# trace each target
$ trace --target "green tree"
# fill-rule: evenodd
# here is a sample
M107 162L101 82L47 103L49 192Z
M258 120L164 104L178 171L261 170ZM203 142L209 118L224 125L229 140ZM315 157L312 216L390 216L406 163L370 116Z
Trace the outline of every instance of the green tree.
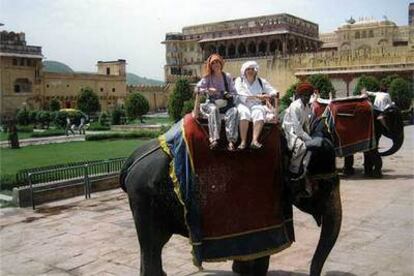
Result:
M46 126L47 130L48 129L51 121L51 113L48 111L38 111L36 119L39 124L40 124L41 128L42 128Z
M59 100L55 99L57 98L52 98L49 104L49 110L52 111L59 111L60 109L60 104Z
M124 108L120 106L116 106L116 107L112 113L111 116L111 122L113 125L117 125L121 124L121 118L126 116Z
M335 90L333 86L331 81L327 75L319 74L314 74L316 75L311 75L308 79L308 80L315 88L319 90L320 94L320 97L325 99L329 99L329 93L331 92L333 97L335 97Z
M29 112L24 106L24 108L19 110L16 115L16 117L18 124L23 125L28 125L30 123L30 119Z
M133 93L128 96L125 104L127 117L131 120L136 118L138 117L139 118L142 123L143 121L143 115L145 115L149 110L149 104L146 98L142 95L138 93Z
M91 88L87 87L82 89L79 94L77 102L77 108L82 111L89 115L93 113L98 112L101 108L98 96Z
M298 83L294 83L287 89L286 94L282 97L280 101L279 112L281 112L287 108L291 103L295 93Z
M390 84L389 88L389 92L392 99L399 108L403 110L408 109L410 108L412 101L414 97L414 93L412 88L408 82L402 78L398 77L400 78L395 78Z
M168 111L170 118L174 120L174 121L178 121L182 116L183 109L184 105L184 102L191 100L192 100L193 92L192 94L188 80L184 79L178 79L175 83L175 85L173 91L170 96L168 102Z
M378 91L379 89L379 82L375 77L371 76L362 75L358 80L353 92L353 95L360 95L360 91L364 88L365 88L369 91Z
M36 125L37 121L37 117L38 111L32 110L34 111L30 111L29 114L29 123Z
M191 99L186 101L183 104L182 112L181 113L181 117L184 117L185 115L186 114L192 112L194 108L194 100Z

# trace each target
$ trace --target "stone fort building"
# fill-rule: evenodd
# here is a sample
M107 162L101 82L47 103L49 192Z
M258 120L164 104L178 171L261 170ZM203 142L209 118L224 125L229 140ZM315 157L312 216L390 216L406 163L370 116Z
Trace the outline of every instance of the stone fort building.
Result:
M399 26L386 18L382 20L362 19L358 21L351 19L339 27L334 32L320 34L318 24L289 14L276 14L266 16L248 18L184 27L180 33L167 33L163 42L166 47L166 65L164 66L166 82L173 82L179 77L184 77L194 82L202 77L204 61L212 53L218 53L224 57L226 62L225 70L235 77L239 76L240 68L245 61L253 59L259 63L260 67L259 74L280 90L282 94L286 91L288 87L299 79L304 79L313 74L323 73L329 76L335 88L337 97L351 95L356 84L357 78L363 74L367 74L381 77L388 74L396 73L408 78L414 79L414 22L407 26ZM414 8L411 3L410 10Z
M151 111L163 109L167 106L167 94L165 86L133 86L127 85L126 76L126 61L122 59L114 61L97 61L97 73L75 72L71 71L61 72L53 72L44 70L42 61L44 57L40 46L27 45L24 33L2 31L0 43L0 73L1 115L13 115L17 109L24 107L33 110L37 110L47 107L52 98L59 99L61 108L75 108L78 95L82 88L90 87L99 97L102 111L111 111L118 105L124 104L126 98L129 93L138 92L142 94L148 99Z

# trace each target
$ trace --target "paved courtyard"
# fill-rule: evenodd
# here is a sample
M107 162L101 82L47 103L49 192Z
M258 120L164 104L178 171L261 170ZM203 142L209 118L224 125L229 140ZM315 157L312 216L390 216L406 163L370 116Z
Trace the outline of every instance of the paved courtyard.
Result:
M0 209L0 275L139 275L139 249L134 227L126 196L121 190L112 190L91 195L92 199L86 200L81 197L41 205L38 210L11 208ZM405 127L405 144L398 153L390 157L384 158L384 179L365 179L362 175L362 155L357 155L356 163L357 173L354 177L341 179L341 188L343 207L343 218L342 229L338 240L325 265L323 274L331 276L374 275L414 275L414 180L414 126ZM280 253L272 256L269 275L294 276L307 276L311 258L319 237L319 230L311 217L295 209L294 213L296 241L291 247ZM200 272L192 265L190 247L186 239L174 235L163 251L164 268L169 275L232 275L230 262L204 264L205 271Z

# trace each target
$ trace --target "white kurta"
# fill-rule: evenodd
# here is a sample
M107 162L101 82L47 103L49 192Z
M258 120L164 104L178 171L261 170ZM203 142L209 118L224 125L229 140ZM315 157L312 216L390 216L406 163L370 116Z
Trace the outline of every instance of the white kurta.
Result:
M375 109L382 112L390 105L393 103L389 94L385 92L373 92L367 91L366 93L370 96L375 96L374 105L374 109Z
M240 120L246 120L255 122L260 120L264 121L266 116L266 109L262 104L260 100L248 98L249 96L253 96L260 95L264 93L275 97L278 93L266 80L261 78L263 89L256 77L255 81L251 84L244 78L240 77L235 80L235 86L238 96L238 107L239 116Z
M285 133L289 149L292 151L292 157L290 167L290 171L294 173L298 173L300 169L302 162L304 156L306 152L306 147L304 142L312 139L309 134L310 128L310 121L312 114L310 105L308 104L305 106L301 100L302 99L298 99L293 102L290 105L286 110L283 121L282 127Z

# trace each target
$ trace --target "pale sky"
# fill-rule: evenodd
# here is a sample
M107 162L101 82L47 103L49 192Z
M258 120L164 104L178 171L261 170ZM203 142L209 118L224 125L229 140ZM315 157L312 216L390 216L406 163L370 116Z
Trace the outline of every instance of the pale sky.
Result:
M362 17L367 17L382 20L384 15L398 25L408 25L408 6L411 1L399 0L296 0L292 1L268 0L241 0L237 1L221 0L0 0L0 23L4 24L0 29L26 33L26 40L29 45L41 46L45 60L56 60L66 64L76 71L96 72L96 62L121 59L127 59L127 71L144 77L164 80L163 67L165 63L165 46L161 43L167 32L180 32L184 26L281 13L288 13L319 24L320 32L331 32L352 16L356 20Z

